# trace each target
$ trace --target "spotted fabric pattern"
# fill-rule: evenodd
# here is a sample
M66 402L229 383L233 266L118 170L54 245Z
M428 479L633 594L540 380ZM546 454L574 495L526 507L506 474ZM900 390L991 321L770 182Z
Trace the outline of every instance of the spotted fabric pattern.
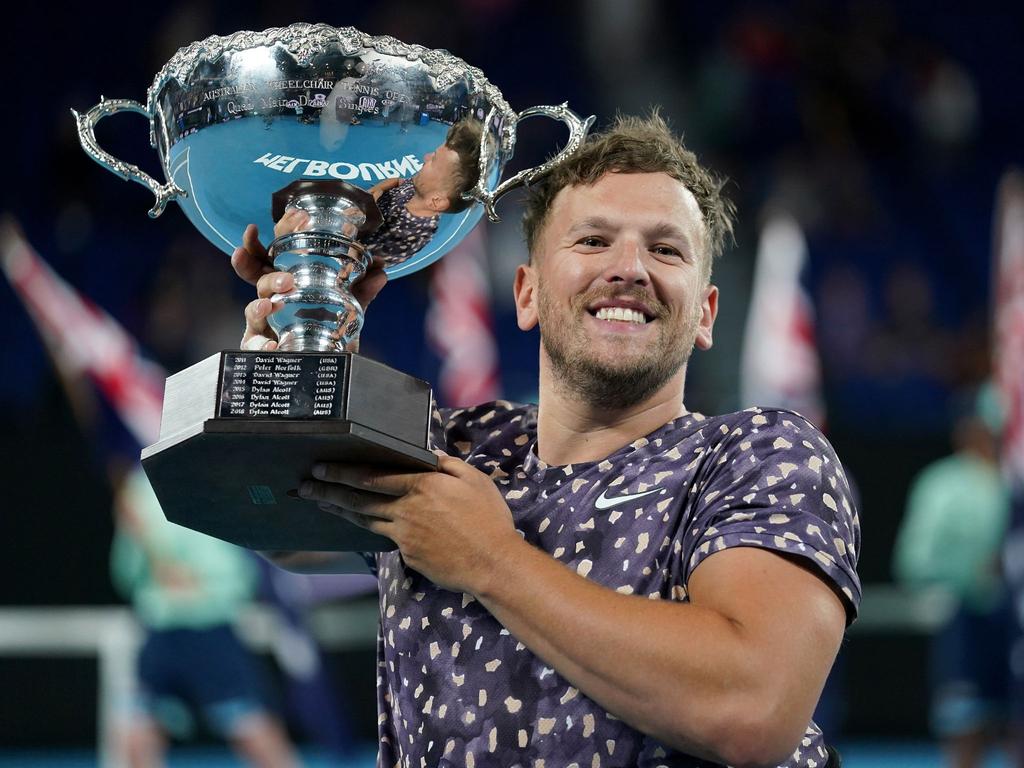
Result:
M721 416L684 415L597 462L549 467L536 453L536 407L497 402L473 409L436 412L432 442L490 476L504 495L519 533L581 576L620 593L686 603L689 575L712 553L735 546L754 546L785 553L809 564L842 595L850 621L855 617L862 592L855 569L860 543L859 522L844 472L830 445L815 427L791 411L753 409ZM442 590L405 565L398 551L376 555L382 623L378 643L379 767L611 768L615 766L694 768L711 764L680 753L633 729L592 701L520 643L470 595ZM821 732L813 722L786 768L820 768L828 761Z
M405 206L413 196L415 191L412 180L408 179L395 187L382 193L377 203L383 217L383 222L377 230L361 240L376 259L380 261L386 266L402 263L415 254L428 244L436 231L438 220L438 215L423 217L412 215Z

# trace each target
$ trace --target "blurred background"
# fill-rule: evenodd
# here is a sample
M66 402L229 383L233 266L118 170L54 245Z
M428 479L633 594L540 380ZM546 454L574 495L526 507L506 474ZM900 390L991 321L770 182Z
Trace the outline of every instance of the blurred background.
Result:
M714 269L722 293L715 348L690 363L688 408L714 414L752 405L749 344L757 258L773 222L783 221L803 260L799 274L810 360L800 379L810 405L859 488L864 542L858 571L866 589L861 619L850 631L821 716L857 765L939 764L928 726L928 648L951 609L948 596L894 586L892 554L912 481L924 466L952 451L953 422L991 374L996 192L1005 171L1024 162L1023 13L1017 4L826 1L682 3L653 0L378 2L359 5L293 0L289 3L107 2L102 11L21 7L8 34L6 152L2 211L18 223L28 243L71 287L127 329L145 356L172 372L238 343L252 289L235 278L226 256L203 239L173 205L156 221L147 217L151 194L100 169L80 148L69 109L87 110L102 96L143 100L153 77L179 47L211 35L316 20L449 50L484 71L515 109L564 102L604 124L618 111L634 114L657 104L705 163L726 176L740 215L735 244ZM7 281L0 281L5 343L0 349L4 570L0 583L0 657L0 761L79 754L86 765L99 747L104 708L103 621L112 615L91 609L125 605L108 576L114 489L139 448L117 412L81 368L56 363L21 299ZM324 737L286 702L280 706L293 738L324 764L373 764L375 599L364 584L303 584L301 625L319 642L344 731ZM517 401L535 398L538 338L515 327L511 288L515 267L525 259L517 200L504 200L499 224L481 225L482 273L496 364L482 387ZM437 313L438 289L430 287L439 266L390 283L368 313L361 352L436 383L447 375L445 344L431 343L425 317ZM103 148L159 176L144 117L105 120L97 132ZM269 672L283 703L289 682L271 615L256 609L243 622L243 636ZM511 171L541 162L562 140L559 128L532 121L522 127ZM200 733L186 759L220 759L212 735ZM438 389L442 400L460 398L457 382Z

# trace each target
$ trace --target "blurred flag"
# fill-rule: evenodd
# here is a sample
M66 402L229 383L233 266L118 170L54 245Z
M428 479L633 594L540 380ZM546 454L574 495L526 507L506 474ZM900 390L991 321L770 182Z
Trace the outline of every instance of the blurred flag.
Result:
M995 223L993 265L994 291L994 373L1005 415L1001 457L1005 472L1018 493L1024 492L1024 176L1014 170L1004 175L999 188Z
M1004 542L1002 567L1009 589L1016 619L1014 648L1019 649L1024 641L1024 178L1018 171L1008 171L1000 181L996 205L993 242L993 371L1003 410L1003 427L1000 459L1011 495L1011 523ZM1024 704L1024 672L1019 664L1011 664L1012 680L1010 687L1011 705L1018 712Z
M807 245L799 224L789 215L776 215L769 220L762 230L756 261L753 285L741 360L741 407L757 405L782 407L796 411L820 428L824 429L825 411L822 397L820 366L815 342L813 305L801 281L807 260Z
M433 269L430 287L430 303L426 320L427 340L442 360L439 378L440 399L446 406L459 407L469 406L497 399L500 393L497 345L492 330L489 284L485 267L486 251L483 227L477 226L462 243L438 262Z
M148 445L158 440L165 373L159 366L143 358L132 336L112 317L80 295L50 268L25 240L17 226L9 219L0 224L0 265L35 323L51 355L62 370L74 376L87 375L112 405L140 445Z

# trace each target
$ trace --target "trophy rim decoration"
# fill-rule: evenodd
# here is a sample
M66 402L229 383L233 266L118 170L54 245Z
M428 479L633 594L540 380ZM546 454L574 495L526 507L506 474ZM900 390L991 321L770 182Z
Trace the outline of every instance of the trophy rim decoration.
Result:
M226 36L213 35L180 48L156 75L147 92L147 110L155 117L161 91L169 82L176 81L183 86L198 64L205 59L212 63L226 54L262 47L282 46L300 66L308 66L314 57L331 44L337 44L343 53L353 55L362 49L369 48L380 54L395 56L424 63L440 89L453 85L463 75L470 75L493 105L509 118L502 131L501 152L509 155L514 151L516 114L503 97L499 89L490 82L479 68L474 67L445 49L431 49L421 45L405 43L389 35L370 35L352 27L336 27L323 23L298 22L285 27L272 27L262 31L242 30ZM150 145L156 148L155 122L151 119Z

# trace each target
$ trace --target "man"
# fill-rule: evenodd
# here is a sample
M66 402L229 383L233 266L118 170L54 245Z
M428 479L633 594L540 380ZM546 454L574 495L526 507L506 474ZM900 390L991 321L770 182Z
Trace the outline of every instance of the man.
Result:
M437 414L433 440L444 453L436 473L402 474L351 465L317 465L299 492L328 510L396 540L400 550L376 556L382 623L378 647L379 765L584 766L828 765L831 756L810 716L861 592L855 570L860 528L840 463L820 432L794 413L756 409L712 418L689 412L682 403L689 351L710 348L719 292L710 282L711 262L731 230L731 211L715 181L655 114L650 119L622 118L531 190L524 223L531 260L517 271L514 289L519 327L541 329L539 406L496 404ZM287 277L270 272L252 238L232 261L263 297L287 288ZM282 566L311 570L347 567L351 554L269 553ZM261 298L247 307L246 347L273 349L265 321L272 303ZM365 278L361 300L371 299L385 281L379 270Z
M466 119L455 124L449 130L444 143L425 156L420 170L409 180L389 180L375 186L373 190L384 220L380 228L361 241L383 266L401 263L427 245L438 228L438 215L458 213L470 204L462 199L462 193L474 185L478 177L479 150L482 128L478 121Z
M939 588L955 600L956 609L931 640L930 674L932 691L930 726L943 745L949 767L972 768L984 764L989 747L1002 742L1008 725L1011 669L1010 665L1013 631L1013 609L1000 567L1000 556L1011 516L1010 493L998 465L998 438L1002 419L995 391L986 387L967 411L959 414L951 437L956 452L924 467L911 485L894 552L895 576L910 588Z
M477 180L482 126L479 121L467 118L451 126L444 143L425 155L420 170L410 179L388 179L373 186L370 190L382 214L383 222L376 231L360 240L373 256L377 264L386 267L403 262L429 244L437 230L439 215L457 213L466 209L471 201L463 200L462 194L474 186ZM280 233L300 231L309 223L309 215L303 209L293 208L284 215L275 228ZM245 248L262 250L251 227L245 234Z
M168 735L183 739L194 732L193 710L202 714L210 730L227 741L247 765L277 768L298 765L298 760L282 723L264 702L265 684L257 662L236 636L232 627L240 612L254 597L257 574L250 555L233 545L168 522L141 467L130 472L119 489L116 502L118 524L111 551L111 572L116 587L130 599L146 635L138 660L139 695L117 724L119 757L127 766L146 768L163 765Z

